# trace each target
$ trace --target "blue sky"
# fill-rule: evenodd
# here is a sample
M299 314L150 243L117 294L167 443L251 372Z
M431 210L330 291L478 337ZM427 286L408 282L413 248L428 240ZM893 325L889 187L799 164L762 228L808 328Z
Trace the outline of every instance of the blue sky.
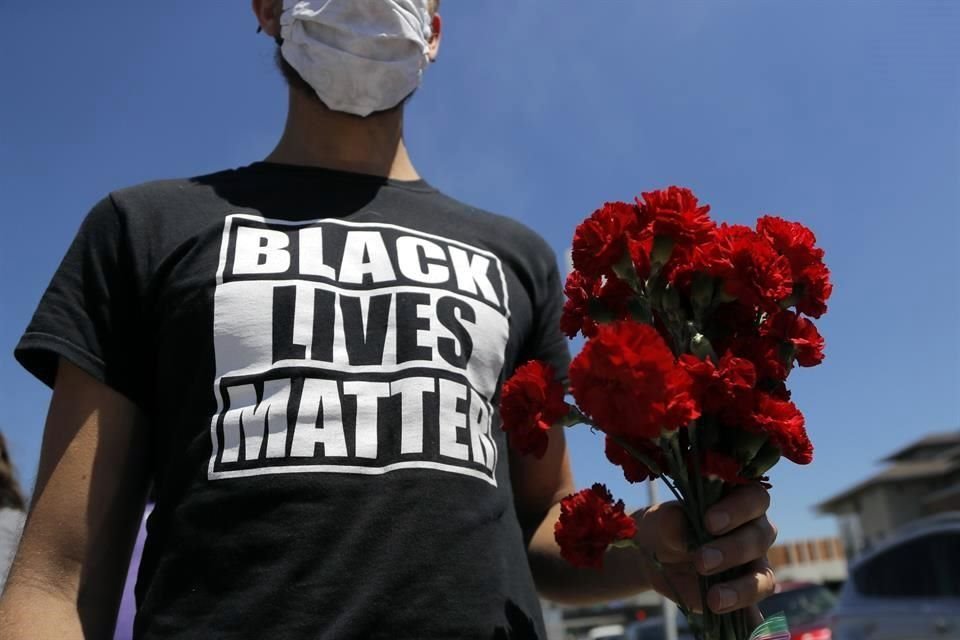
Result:
M536 2L446 0L444 48L408 112L408 143L425 178L455 197L518 218L545 236L560 254L568 245L575 224L606 199L629 199L642 190L674 183L692 187L723 221L748 222L766 211L801 220L816 230L837 283L830 312L819 324L828 341L828 359L820 369L801 370L790 379L818 450L811 467L779 466L774 472L774 517L786 539L834 532L832 520L812 517L810 506L871 473L878 458L926 432L960 427L960 44L960 4L946 0L777 1L759 0ZM0 425L10 441L25 482L32 483L49 392L20 369L9 354L88 207L112 189L155 178L195 175L260 159L269 151L283 123L286 95L272 63L272 42L257 34L247 4L174 0L147 8L131 2L54 2L16 4L5 12L4 56L0 56L0 185L6 230L0 237L0 403ZM605 481L631 504L643 504L645 490L627 485L603 460L599 440L584 430L570 433L578 482Z

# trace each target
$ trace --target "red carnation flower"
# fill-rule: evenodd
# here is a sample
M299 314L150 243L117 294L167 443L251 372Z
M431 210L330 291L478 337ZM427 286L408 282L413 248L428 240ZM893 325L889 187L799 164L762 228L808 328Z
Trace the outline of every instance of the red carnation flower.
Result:
M644 280L650 277L651 269L651 256L653 244L653 237L648 228L644 229L637 235L632 236L627 239L627 248L636 273L638 278Z
M741 476L742 466L733 458L727 455L717 452L708 450L704 452L703 456L700 462L700 472L702 476L712 480L718 480L730 485L736 485L747 484L749 480Z
M511 445L521 454L532 454L538 458L543 456L547 448L549 429L569 412L569 407L564 400L564 390L562 385L555 380L555 372L550 365L535 360L522 365L503 386L500 405L500 413L502 421L502 429L508 433Z
M738 416L748 411L753 404L753 393L757 378L756 369L752 362L744 358L737 357L728 351L720 359L716 366L710 359L702 360L690 354L685 354L680 357L680 363L694 381L694 393L700 400L703 412L707 414L718 414L732 411Z
M585 337L592 335L596 329L596 324L589 314L589 304L597 286L597 281L588 279L580 271L574 270L568 274L564 288L564 293L566 297L560 320L561 331L571 339L581 331Z
M823 351L825 342L813 322L789 310L785 310L767 318L760 329L761 335L769 337L791 345L796 359L800 366L809 367L818 365L823 361L824 355Z
M796 307L799 312L814 318L820 318L827 310L826 303L832 293L833 287L830 281L830 271L824 264L816 264L810 266L795 276L795 294L797 299Z
M789 221L777 216L767 216L757 219L756 231L767 239L779 253L787 258L794 272L798 273L810 265L822 261L824 254L823 250L816 247L816 239L814 233L801 223Z
M787 361L782 351L780 341L769 337L756 335L739 337L730 342L730 350L736 355L753 363L757 373L758 380L779 382L785 380L789 373Z
M816 239L814 233L801 223L788 221L776 216L763 216L757 222L757 231L769 240L775 249L789 261L791 269L798 311L818 319L826 310L826 302L832 292L832 286L829 281L829 271L823 262L824 251L816 246Z
M813 457L813 446L806 432L804 417L794 403L776 398L769 394L759 392L752 417L745 426L752 431L767 434L771 443L778 447L786 458L798 464L809 464Z
M676 364L666 377L667 399L665 403L664 429L673 430L686 426L701 415L701 406L692 392L692 380L685 370Z
M555 537L560 547L561 555L574 566L585 567L602 568L604 554L611 544L618 541L632 539L636 534L636 522L624 511L624 502L620 500L614 503L612 496L604 484L595 484L590 488L565 498L561 501L561 514L555 526Z
M600 326L571 364L570 373L572 391L581 410L591 416L597 426L605 432L627 438L658 438L664 430L675 430L699 416L699 408L691 392L692 381L687 373L676 364L673 354L658 331L649 325L626 321Z
M738 299L743 305L760 307L771 311L777 309L780 302L791 296L793 283L789 262L775 251L772 245L763 237L744 225L723 225L717 230L714 242L704 248L698 256L710 274L723 279L724 292Z
M668 237L673 240L674 248L689 248L708 241L715 225L708 215L710 209L708 205L700 206L698 200L691 190L676 186L671 186L665 189L642 193L642 199L637 199L639 210L639 218L643 226L649 225L655 237Z
M566 297L560 321L561 331L572 339L578 332L589 338L594 335L599 322L625 319L629 314L628 302L636 294L627 284L615 277L588 278L574 269L568 276L564 289Z
M653 441L644 438L630 440L627 443L631 448L645 456L657 466L657 471L655 472L608 436L605 443L605 454L608 460L621 468L627 481L633 483L641 482L649 478L658 477L659 473L667 468L667 462L663 452Z
M636 207L628 203L620 202L608 202L581 223L575 231L572 247L572 258L575 268L591 278L612 273L613 266L625 255L627 237L639 232Z

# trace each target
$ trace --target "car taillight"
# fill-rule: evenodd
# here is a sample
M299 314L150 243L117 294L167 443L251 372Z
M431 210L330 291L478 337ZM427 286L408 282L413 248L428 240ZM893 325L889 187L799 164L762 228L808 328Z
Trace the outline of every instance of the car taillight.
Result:
M791 640L831 640L832 636L830 628L822 628L796 633L792 635Z

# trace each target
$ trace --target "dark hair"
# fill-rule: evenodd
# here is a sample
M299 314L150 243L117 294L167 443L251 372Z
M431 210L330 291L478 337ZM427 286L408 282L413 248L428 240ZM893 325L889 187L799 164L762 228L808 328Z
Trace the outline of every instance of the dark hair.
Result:
M3 435L0 432L0 508L9 508L24 511L26 510L26 501L18 483L15 473Z

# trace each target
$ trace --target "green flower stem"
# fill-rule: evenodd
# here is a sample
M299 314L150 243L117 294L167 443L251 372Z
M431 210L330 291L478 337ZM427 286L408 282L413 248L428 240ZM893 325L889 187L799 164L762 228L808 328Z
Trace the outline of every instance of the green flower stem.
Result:
M606 433L607 437L611 438L616 444L628 452L632 456L643 464L652 472L656 475L660 475L662 472L657 464L650 458L639 451L634 447L618 436Z
M696 511L696 496L685 467L679 447L678 438L672 438L663 449L666 456L671 465L671 469L675 480L680 486L680 491L689 498L682 501L686 506L685 510L696 537L698 546L710 541L702 523L702 515Z
M691 445L691 452L696 480L690 484L696 487L698 522L700 529L700 546L711 541L712 537L708 533L704 524L705 512L709 505L706 504L703 482L699 460L699 448L698 444L699 432L695 423L689 429ZM709 578L702 576L698 576L698 580L705 619L708 628L716 628L718 619L710 609L707 601L709 589L711 585ZM683 463L682 459L678 461Z
M647 550L642 550L647 556L649 560L660 573L671 592L672 592L674 601L684 616L689 618L692 612L692 608L688 607L681 597L678 590L670 578L661 562L656 557L656 555Z
M618 436L603 432L587 417L578 412L579 422L586 424L593 430L602 432L632 456L657 474L674 496L681 507L693 531L698 547L710 542L714 539L706 530L704 523L705 510L713 505L706 505L707 496L700 471L699 446L699 434L696 424L690 427L692 457L695 477L691 477L680 447L679 438L675 436L662 439L661 446L669 465L673 481L652 459ZM702 630L692 627L699 640L746 640L749 630L744 610L718 616L710 610L706 600L712 580L701 576L698 581L702 606ZM647 550L641 550L649 555L654 566L662 575L682 613L689 619L695 614L681 599L677 590L670 580L662 564Z
M698 492L698 502L702 522L706 512L714 504L707 499L700 464L700 429L694 424L690 429L691 453ZM746 640L748 632L744 632L746 625L745 612L740 611L715 616L713 619L720 622L721 636L722 640ZM715 579L708 577L701 576L699 580L703 597L704 610L707 611L706 594L712 585L729 577L728 573L722 575ZM704 529L704 544L715 539Z

